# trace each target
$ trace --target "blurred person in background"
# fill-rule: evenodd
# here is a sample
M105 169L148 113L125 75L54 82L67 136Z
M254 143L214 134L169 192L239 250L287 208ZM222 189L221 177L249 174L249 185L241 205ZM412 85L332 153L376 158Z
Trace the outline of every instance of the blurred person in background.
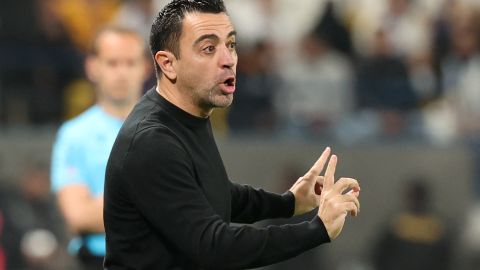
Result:
M118 12L113 19L113 24L129 28L134 29L143 36L146 43L149 39L150 29L157 11L160 10L166 0L125 0L120 7ZM147 65L147 78L144 83L143 89L150 89L155 83L156 79L154 70L151 65Z
M363 58L368 58L375 54L378 32L382 30L385 40L390 44L392 56L404 62L410 83L419 101L425 102L434 97L437 87L435 83L435 76L432 65L432 56L431 52L432 42L432 12L431 3L427 4L428 0L389 0L385 1L371 0L361 0L357 1L348 1L352 7L352 35L354 42L354 46L358 55Z
M449 75L453 77L449 88L445 88L446 92L444 97L452 104L455 117L457 134L468 143L473 155L475 167L474 178L474 194L477 201L480 201L480 87L480 5L474 6L465 6L464 14L457 17L453 25L452 37L453 47L451 58L455 58L458 62L452 65L445 65L445 78Z
M287 132L293 134L316 137L321 136L327 137L331 136L336 124L351 114L353 107L353 72L351 68L351 64L346 57L332 48L327 39L326 33L311 32L302 38L296 52L292 53L283 66L282 73L285 82L282 86L282 91L277 100L278 114L284 115L285 123Z
M418 1L406 0L360 0L358 1L352 1L348 4L351 15L352 37L356 51L360 56L367 56L372 54L375 49L375 42L376 36L379 30L385 31L385 37L391 44L392 54L405 60L411 59L421 55L429 51L430 47L430 24L426 10L419 9L417 5Z
M439 60L440 68L440 76L442 88L442 94L437 101L424 108L423 113L425 121L425 132L432 141L443 143L461 140L467 142L474 159L475 169L473 187L475 198L480 199L480 151L480 92L478 87L480 83L480 5L463 1L454 1L449 4L443 19L443 27L437 31L442 31L447 41Z
M392 45L385 32L387 30L379 30L375 36L374 45L374 50L372 56L361 60L357 67L356 81L355 85L356 97L356 104L359 114L353 115L354 125L362 123L361 132L365 132L372 138L399 138L409 134L410 128L408 113L417 107L418 99L409 79L408 69L404 61L393 53ZM360 134L355 134L353 131L350 136L363 136Z
M326 2L323 13L319 19L318 23L314 26L313 31L317 36L328 42L331 48L339 52L348 57L353 57L353 42L352 44L350 29L348 29L347 24L345 20L341 11L345 8L342 5L330 0Z
M230 134L234 135L247 134L271 134L276 130L277 124L277 117L274 106L274 101L281 84L281 80L278 75L274 72L272 62L274 62L273 49L273 45L269 42L265 40L259 42L253 46L246 46L239 48L239 57L243 60L239 62L236 79L237 80L238 90L235 97L235 101L230 108L228 114L228 119Z
M0 53L0 122L14 125L23 124L47 124L58 123L62 118L62 100L64 89L69 82L82 74L80 67L81 59L72 42L65 26L55 11L56 0L33 0L19 1L4 0L0 12Z
M431 203L432 199L431 188L426 180L420 177L417 177L405 182L402 197L402 201L404 204L404 209L391 218L374 249L374 265L376 270L423 270L427 269L444 270L450 269L452 257L453 248L450 229L446 221L431 208Z
M131 29L118 26L108 26L98 32L93 41L91 50L85 64L86 72L89 79L93 82L97 99L94 105L77 117L64 123L59 130L53 147L52 166L52 188L56 194L61 210L70 229L78 237L73 240L70 247L87 269L102 269L103 258L105 254L105 240L103 220L103 189L106 164L110 151L119 129L141 94L143 84L146 74L145 44L141 34Z
M47 166L41 164L33 163L25 167L17 184L19 185L5 186L0 189L0 207L4 215L2 243L4 245L7 264L7 269L63 269L72 265L64 251L67 243L67 236L63 220L50 190L49 174Z

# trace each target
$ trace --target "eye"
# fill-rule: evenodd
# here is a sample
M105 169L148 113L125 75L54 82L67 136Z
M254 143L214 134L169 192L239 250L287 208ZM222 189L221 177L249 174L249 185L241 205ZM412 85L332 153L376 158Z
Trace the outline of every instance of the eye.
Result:
M228 44L228 47L233 50L235 50L237 46L237 43L235 42L230 42L232 43Z
M213 53L215 50L215 46L211 45L212 46L208 46L203 49L204 52L209 53Z

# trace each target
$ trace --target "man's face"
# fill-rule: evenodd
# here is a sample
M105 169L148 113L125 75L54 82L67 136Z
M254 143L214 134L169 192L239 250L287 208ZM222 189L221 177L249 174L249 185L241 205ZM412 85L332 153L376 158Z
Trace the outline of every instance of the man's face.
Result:
M106 32L99 38L97 46L97 55L89 58L87 64L87 72L89 77L96 86L98 92L99 98L106 102L118 105L129 104L136 101L140 94L145 77L146 68L142 42L137 36L127 33Z
M217 14L203 13L189 13L184 17L182 32L179 43L180 51L180 58L172 64L177 74L177 86L180 91L185 91L191 96L193 104L206 113L215 107L228 107L232 102L235 89L235 79L237 62L236 41L235 32L228 16L224 13Z

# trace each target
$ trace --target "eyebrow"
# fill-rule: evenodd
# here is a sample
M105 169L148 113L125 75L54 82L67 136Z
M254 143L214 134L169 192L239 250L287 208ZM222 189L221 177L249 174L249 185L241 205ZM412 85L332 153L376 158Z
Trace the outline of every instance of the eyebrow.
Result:
M194 43L195 45L206 39L211 39L217 41L219 40L219 37L215 34L205 34L196 39ZM227 39L228 38L232 36L236 36L237 32L236 31L232 31L227 35Z

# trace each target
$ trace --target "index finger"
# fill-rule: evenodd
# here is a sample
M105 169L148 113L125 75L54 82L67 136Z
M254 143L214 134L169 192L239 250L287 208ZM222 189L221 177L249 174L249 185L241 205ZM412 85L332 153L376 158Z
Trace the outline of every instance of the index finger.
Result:
M330 155L331 150L330 147L326 147L325 149L319 158L305 175L304 177L307 178L314 178L318 176L321 172L322 171L327 160Z
M332 155L330 158L325 174L324 181L324 190L329 190L333 187L334 183L334 176L336 168L337 162L337 157L336 155Z

